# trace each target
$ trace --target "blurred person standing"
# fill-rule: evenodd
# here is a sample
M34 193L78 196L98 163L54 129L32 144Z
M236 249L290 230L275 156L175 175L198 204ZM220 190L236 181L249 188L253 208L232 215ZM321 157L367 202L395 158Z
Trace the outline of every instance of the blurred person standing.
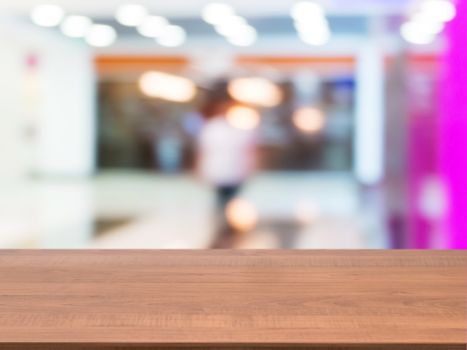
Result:
M218 222L218 236L214 248L228 247L235 234L235 228L230 225L225 213L229 202L236 197L245 183L254 172L256 165L256 134L254 130L247 130L236 127L228 119L229 110L235 106L227 91L227 83L217 83L209 93L203 106L201 112L205 120L198 138L197 157L197 162L196 166L197 174L201 179L215 188L217 200Z

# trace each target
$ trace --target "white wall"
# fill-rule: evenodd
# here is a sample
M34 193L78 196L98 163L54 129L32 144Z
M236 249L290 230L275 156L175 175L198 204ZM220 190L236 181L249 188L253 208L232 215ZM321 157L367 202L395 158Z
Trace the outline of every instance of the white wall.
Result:
M37 172L48 175L86 175L94 172L95 162L95 96L94 77L91 53L87 47L59 38L55 40L47 40L39 52L39 64L43 93L43 104L40 117Z
M92 173L95 168L95 78L93 68L92 54L88 47L79 42L74 42L56 33L13 21L0 18L0 105L0 178L5 176L22 177L32 173L55 176L83 176ZM36 90L36 101L31 101L31 91L27 92L26 80L28 76L26 61L29 54L37 57ZM28 140L26 136L26 130L33 131L34 136Z
M25 173L26 169L25 150L23 139L24 126L22 122L20 99L20 82L22 70L21 63L21 51L19 45L7 33L0 31L0 179L14 179L22 177Z

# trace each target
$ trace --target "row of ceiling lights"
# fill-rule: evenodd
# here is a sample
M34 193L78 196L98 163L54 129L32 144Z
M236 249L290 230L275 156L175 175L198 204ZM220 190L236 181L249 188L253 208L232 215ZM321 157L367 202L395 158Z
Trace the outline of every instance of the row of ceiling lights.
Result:
M299 2L292 8L291 15L294 21L295 27L302 41L308 44L317 46L326 44L331 39L331 32L328 20L327 20L324 9L318 3L310 2Z
M94 23L89 17L74 15L66 15L65 11L59 6L47 4L36 6L31 13L31 20L37 25L44 27L59 27L64 35L74 38L84 38L89 45L97 47L104 47L112 45L117 40L117 33L114 27L107 25ZM168 20L162 17L150 15L143 6L135 4L122 5L116 12L116 19L120 24L130 27L135 27L142 36L155 38L160 45L170 47L174 47L182 45L186 39L186 32L182 27L170 24Z
M142 36L154 39L162 46L171 47L181 46L186 40L186 32L182 27L170 24L169 20L161 16L151 15L147 9L143 6L138 4L126 4L120 6L117 10L115 17L116 19L121 25L129 27L134 27Z
M444 30L445 24L455 18L456 14L456 6L449 0L419 0L413 4L409 12L408 20L401 26L401 35L409 43L420 45L429 44L433 42L440 33Z
M97 47L111 46L117 40L117 32L112 26L94 23L91 19L85 16L71 15L67 16L62 8L56 5L39 5L33 9L31 16L33 22L40 26L47 27L60 27L64 35L74 38L85 38L88 44ZM456 9L451 0L418 0L410 12L409 20L401 26L401 35L407 42L415 44L428 44L434 41L437 35L442 32L446 23L453 19L456 14ZM142 36L155 39L160 45L168 47L175 47L185 44L187 34L183 28L172 24L164 17L151 15L145 7L139 4L126 4L118 7L115 18L121 25L135 28ZM232 6L225 3L210 3L205 6L202 12L202 17L204 21L214 26L214 30L235 46L251 46L256 42L258 35L256 29L248 24L247 20L237 14ZM331 30L323 8L319 3L308 1L300 1L293 6L291 13L297 33L302 41L310 45L324 45L331 39Z
M237 14L232 6L224 3L210 3L203 8L202 17L204 21L212 25L217 33L225 37L231 44L239 46L249 46L255 43L257 38L257 32L255 28L248 24L247 20Z
M89 45L100 47L109 46L113 44L117 38L116 30L111 26L93 23L91 19L85 16L71 15L66 15L65 11L58 5L45 4L37 6L32 10L31 17L32 21L36 24L43 27L56 27L60 26L62 33L73 38L84 38Z
M46 4L37 6L32 11L31 18L35 24L45 27L60 27L63 34L73 38L85 38L88 44L98 47L111 46L117 39L117 32L113 26L93 23L91 19L85 16L71 15L67 16L63 8L57 5ZM141 36L155 39L160 45L168 47L175 47L183 45L186 40L186 32L182 27L171 24L165 17L151 15L143 5L132 3L122 5L116 10L115 18L121 25L135 28ZM222 36L233 45L240 46L251 46L256 42L258 34L255 28L249 24L247 20L236 13L234 8L229 3L208 3L202 10L202 19L213 26L217 33ZM309 1L303 1L295 4L290 12L300 38L304 42L311 45L324 45L330 40L331 32L323 7L317 3Z

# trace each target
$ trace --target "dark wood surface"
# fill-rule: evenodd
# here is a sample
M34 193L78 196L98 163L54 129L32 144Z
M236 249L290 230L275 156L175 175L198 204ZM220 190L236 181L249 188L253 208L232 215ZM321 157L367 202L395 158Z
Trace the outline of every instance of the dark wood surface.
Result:
M53 350L105 349L109 350L178 348L219 349L290 348L387 350L392 349L433 349L454 350L466 348L467 330L467 252L460 251L190 251L0 251L0 350L42 349Z

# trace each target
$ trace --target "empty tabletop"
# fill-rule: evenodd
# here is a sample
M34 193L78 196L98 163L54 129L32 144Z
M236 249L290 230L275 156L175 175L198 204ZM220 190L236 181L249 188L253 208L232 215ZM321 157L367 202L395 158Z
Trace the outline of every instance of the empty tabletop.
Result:
M0 350L134 349L193 348L202 349L310 348L317 349L432 349L466 349L467 329L467 252L459 251L81 251L13 251L0 251Z

